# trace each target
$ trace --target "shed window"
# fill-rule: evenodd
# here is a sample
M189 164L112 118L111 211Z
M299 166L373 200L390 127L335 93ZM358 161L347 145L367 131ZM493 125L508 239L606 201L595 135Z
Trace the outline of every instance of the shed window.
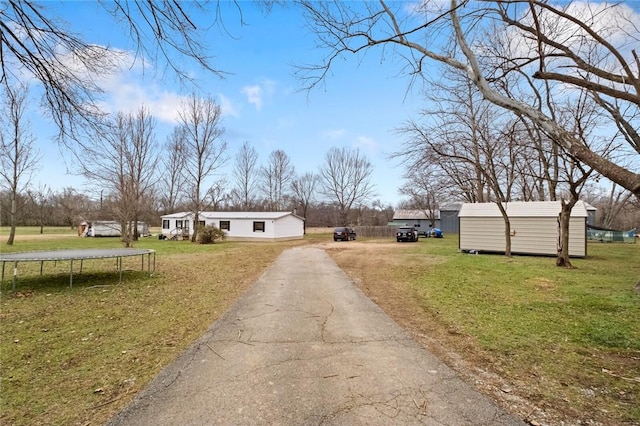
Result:
M220 224L220 228L221 230L225 230L230 231L230 221L226 220L227 221L222 221L221 219ZM254 225L254 232L255 230L255 223Z
M183 227L183 225L184 221L182 220L176 220L176 228L178 229L182 229Z
M170 221L168 220L162 220L162 229L169 229L170 225L169 224Z
M253 232L264 232L265 230L265 222L263 221L254 221L253 224Z
M204 227L205 225L205 221L203 220L199 220L198 222L200 226Z

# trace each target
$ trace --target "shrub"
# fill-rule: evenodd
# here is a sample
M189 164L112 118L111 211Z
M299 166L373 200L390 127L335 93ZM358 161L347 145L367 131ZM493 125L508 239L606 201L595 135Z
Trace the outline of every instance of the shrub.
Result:
M223 240L225 236L225 232L213 225L209 225L207 226L200 226L198 229L198 235L197 239L199 244L210 244L215 243L216 240Z

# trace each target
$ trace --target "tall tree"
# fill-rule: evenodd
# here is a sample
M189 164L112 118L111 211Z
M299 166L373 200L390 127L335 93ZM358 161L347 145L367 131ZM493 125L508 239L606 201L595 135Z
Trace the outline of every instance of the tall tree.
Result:
M340 148L333 147L327 153L319 171L320 187L321 193L329 200L336 203L339 211L340 225L347 225L352 207L359 204L363 204L375 194L374 186L371 180L373 168L370 162L358 149Z
M527 71L538 80L559 82L567 86L586 90L608 116L609 123L619 128L626 141L626 151L635 159L640 153L640 137L638 133L640 114L640 76L638 72L638 52L632 47L640 38L640 14L623 3L604 3L593 6L586 2L569 2L553 3L542 0L473 2L450 0L447 7L440 2L422 2L409 9L404 3L388 3L382 0L376 4L302 1L309 20L327 54L320 65L301 69L301 77L308 80L307 87L312 87L324 79L339 58L352 53L360 53L377 48L386 53L393 47L400 58L407 61L407 69L413 76L428 78L426 70L429 63L444 67L435 74L446 74L455 69L462 71L489 102L527 118L534 123L559 147L612 181L640 196L640 174L633 166L601 156L585 145L563 125L525 98L512 97L501 90L504 81L513 73ZM513 49L514 56L498 57L490 54L485 42L502 33L517 49Z
M238 200L241 208L246 211L250 209L254 201L258 180L258 153L255 148L245 141L235 156L235 161L232 173L234 179L233 186L233 192Z
M109 125L110 133L100 133L92 145L86 147L85 155L78 160L84 177L97 186L107 190L111 214L120 223L123 243L128 247L137 239L137 224L145 202L145 196L151 192L155 181L155 167L157 156L155 133L155 121L146 108L141 107L136 114L117 113ZM90 162L82 161L86 158L96 159Z
M302 175L297 177L292 180L291 187L295 203L302 207L302 217L306 219L309 206L314 199L317 186L318 186L319 178L317 174L311 172L307 172ZM306 220L305 222L305 231L306 229Z
M227 160L226 155L227 143L222 138L224 131L222 124L222 112L220 106L211 98L200 98L193 94L183 104L179 112L179 125L184 133L185 163L183 170L185 180L184 184L187 189L190 206L194 216L194 228L192 236L192 242L196 241L200 213L206 204L206 182Z
M2 186L7 188L11 196L10 221L10 232L6 245L12 245L15 237L17 214L17 197L28 185L32 174L38 166L39 155L34 146L34 136L30 133L28 120L25 116L27 104L28 89L24 86L11 87L8 83L1 85L0 115L4 117L3 124L0 128L0 176L2 180Z
M33 218L40 228L40 234L43 234L44 230L44 226L52 223L51 220L53 213L53 206L52 201L53 193L50 187L46 185L39 185L38 187L27 190L27 195L32 204L32 212Z
M184 182L185 150L185 140L186 136L183 127L178 126L174 128L172 133L167 138L163 152L162 168L158 184L159 184L160 202L165 213L173 213L177 205L184 198L183 187Z
M288 155L283 150L275 150L270 155L267 164L262 167L260 173L260 187L268 202L269 210L274 211L278 211L283 208L283 201L292 179L295 174L295 169Z

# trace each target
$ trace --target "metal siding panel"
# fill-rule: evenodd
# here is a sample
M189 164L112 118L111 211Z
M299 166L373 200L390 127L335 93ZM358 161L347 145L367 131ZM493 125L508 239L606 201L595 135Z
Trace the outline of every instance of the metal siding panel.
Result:
M491 218L464 217L460 219L460 233L459 237L461 250L478 250L485 251L504 252L505 248L504 231L504 223L503 219Z
M554 218L513 218L510 220L512 235L512 253L517 254L532 254L557 255L557 220ZM512 234L515 230L515 235Z
M578 218L572 218L570 222L569 237L569 255L575 257L582 257L586 256L586 223L584 218L576 217Z

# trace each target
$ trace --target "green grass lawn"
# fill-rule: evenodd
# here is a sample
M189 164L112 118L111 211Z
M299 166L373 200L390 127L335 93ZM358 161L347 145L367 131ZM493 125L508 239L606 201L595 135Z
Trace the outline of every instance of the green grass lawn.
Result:
M69 288L68 263L45 264L45 276L39 276L39 264L20 265L16 292L11 292L11 282L7 278L0 288L0 424L101 424L121 408L188 345L205 331L286 247L330 240L330 235L309 236L303 241L271 243L223 243L204 245L144 238L134 246L157 250L157 268L153 278L140 271L140 259L125 260L124 282L120 284L112 261L86 261L82 273L74 277L74 288ZM640 244L589 244L589 258L573 260L577 270L557 269L552 258L526 256L472 255L457 253L457 238L421 240L406 253L415 273L407 277L421 306L454 335L469 337L469 350L489 361L490 368L522 389L526 397L540 406L575 414L575 418L603 418L615 423L640 424L640 295L633 290L640 279ZM2 252L74 248L123 247L117 238L84 238L63 236L56 238L19 240L12 246L0 245ZM417 264L416 259L434 260Z
M569 412L579 418L599 415L617 422L640 423L640 294L635 289L640 282L640 244L616 244L598 243L588 244L588 258L571 260L576 268L572 270L555 267L553 258L527 256L473 255L457 253L457 239L430 240L415 250L444 258L412 281L412 286L424 309L430 312L454 333L472 337L475 349L479 348L491 359L493 370L517 383L524 380L527 399Z
M41 230L43 235L62 235L64 234L77 235L77 231L75 228L67 227L56 227L46 226ZM16 235L37 235L41 234L40 227L34 226L21 226L16 228ZM4 244L10 232L10 228L6 226L2 226L0 229L0 237L2 237L2 243Z

